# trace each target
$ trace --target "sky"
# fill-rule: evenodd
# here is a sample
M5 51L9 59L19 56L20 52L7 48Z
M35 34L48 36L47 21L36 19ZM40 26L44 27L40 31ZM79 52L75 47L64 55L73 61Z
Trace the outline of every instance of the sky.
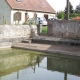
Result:
M47 0L48 3L52 6L55 11L61 11L65 9L66 4L67 0ZM71 3L74 9L75 9L78 4L79 6L80 0L69 0Z

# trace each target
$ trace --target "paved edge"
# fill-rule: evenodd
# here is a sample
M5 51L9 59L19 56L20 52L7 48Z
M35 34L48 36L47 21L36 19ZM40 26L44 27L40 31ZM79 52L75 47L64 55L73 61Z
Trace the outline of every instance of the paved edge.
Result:
M19 47L13 46L10 48L21 49L34 51L44 52L46 55L52 55L62 57L66 57L70 58L74 57L73 58L77 57L77 59L80 59L80 56L79 55L69 54L72 52L64 51L57 51L59 50L54 51L54 52L49 50L45 50L33 49L23 47ZM43 53L43 55L44 55L44 54ZM59 56L59 55L60 55L61 56Z

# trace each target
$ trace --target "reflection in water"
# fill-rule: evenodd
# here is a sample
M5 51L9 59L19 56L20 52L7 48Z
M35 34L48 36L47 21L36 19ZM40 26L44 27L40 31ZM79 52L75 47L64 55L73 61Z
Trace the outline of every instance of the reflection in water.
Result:
M4 76L13 72L16 72L17 70L17 80L19 76L19 70L26 68L31 66L31 67L34 71L35 74L35 65L37 61L36 62L37 58L37 55L35 54L29 54L29 51L27 54L26 51L21 50L23 51L20 50L17 50L13 49L15 50L12 49L11 50L1 51L0 54L0 76ZM9 52L8 53L8 51L9 51Z
M80 74L80 61L79 59L67 58L62 57L62 58L58 56L58 57L53 56L49 56L43 55L40 53L23 50L13 49L8 50L0 51L0 80L54 80L52 79L57 80L80 80L80 78L76 76L79 76Z
M80 66L79 68L80 64L80 60L76 59L75 59L61 58L54 57L50 58L47 58L47 68L48 70L52 70L62 72L64 72L66 76L66 72L67 73L75 75L80 75Z

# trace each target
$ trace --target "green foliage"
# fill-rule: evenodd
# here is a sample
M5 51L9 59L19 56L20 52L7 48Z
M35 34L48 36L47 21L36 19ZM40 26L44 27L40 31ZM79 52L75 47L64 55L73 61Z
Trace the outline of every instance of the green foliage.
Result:
M74 12L73 7L70 1L69 4L69 10L70 14ZM64 12L65 10L65 13L66 15L67 7L66 5Z
M76 6L75 12L80 14L80 4Z
M4 24L7 24L7 21L5 19Z
M70 4L70 13L73 13L74 11L72 4L69 2Z
M70 6L69 7L70 13L69 17L71 18L69 19L72 19L77 16L80 16L80 4L77 6L75 10L73 10L73 7L71 3L69 1ZM64 11L61 11L57 12L57 17L60 19L65 19L66 17L67 6Z
M32 20L31 22L30 20L29 25L31 25L35 24Z
M47 26L42 26L42 31L43 33L47 33Z
M25 23L24 21L23 25L35 25L35 20L32 18L28 19Z
M57 13L57 17L60 19L65 19L65 12L64 11L60 11L58 12Z
M73 12L75 13L70 14L70 19L72 19L77 16L80 16L80 14Z

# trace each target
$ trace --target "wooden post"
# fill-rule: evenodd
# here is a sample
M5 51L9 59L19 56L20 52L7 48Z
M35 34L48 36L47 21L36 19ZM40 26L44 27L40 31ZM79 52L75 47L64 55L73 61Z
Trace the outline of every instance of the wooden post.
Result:
M69 6L70 8L69 4L69 0L67 0L67 6L66 15L66 19L69 20Z

